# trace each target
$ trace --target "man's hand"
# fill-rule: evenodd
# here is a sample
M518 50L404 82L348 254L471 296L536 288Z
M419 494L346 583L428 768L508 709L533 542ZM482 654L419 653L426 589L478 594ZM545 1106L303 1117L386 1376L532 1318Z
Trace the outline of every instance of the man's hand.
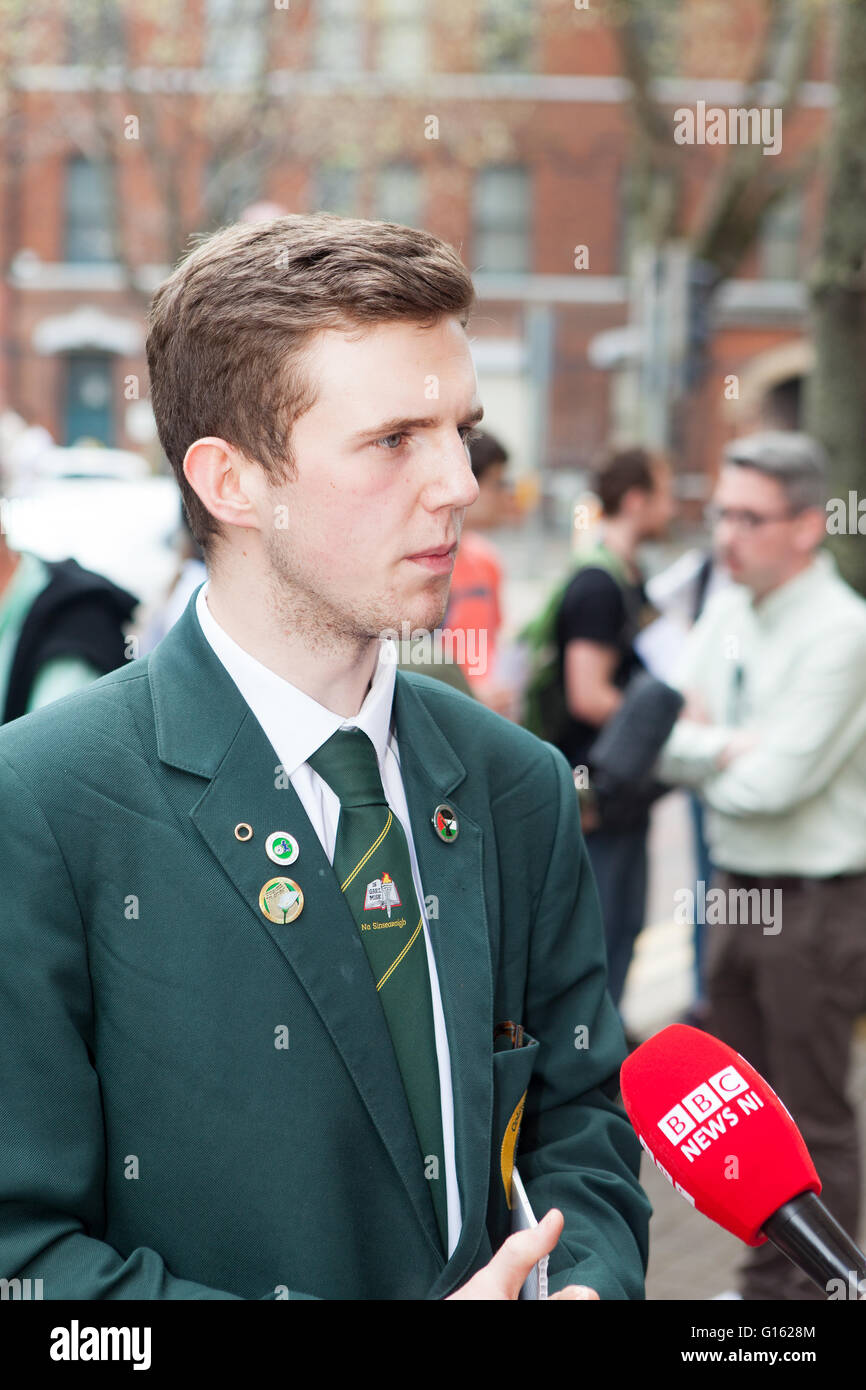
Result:
M564 1217L558 1209L551 1209L535 1228L511 1235L488 1263L463 1286L450 1296L448 1300L491 1300L500 1301L515 1300L532 1267L555 1247L564 1226ZM598 1300L598 1292L585 1286L570 1285L549 1297L558 1300Z
M680 711L678 718L684 721L706 724L712 723L706 704L704 695L697 689L685 692L685 701Z
M730 763L743 754L750 751L757 746L760 740L757 731L746 729L736 731L726 745L717 756L716 765L721 770L725 769Z

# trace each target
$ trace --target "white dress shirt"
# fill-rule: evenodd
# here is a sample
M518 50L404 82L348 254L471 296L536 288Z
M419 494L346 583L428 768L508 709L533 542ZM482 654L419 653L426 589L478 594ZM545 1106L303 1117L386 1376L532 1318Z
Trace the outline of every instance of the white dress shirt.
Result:
M447 1209L449 1258L457 1245L462 1223L455 1154L453 1098L449 1049L434 956L431 946L423 892L401 772L396 734L392 730L392 709L396 670L396 649L383 641L371 685L358 714L347 719L323 706L253 657L234 641L215 620L206 601L208 582L197 591L196 610L202 631L261 726L301 802L329 860L333 864L340 807L339 797L305 761L340 728L361 728L374 744L387 803L402 825L407 840L414 885L421 912L430 979L441 1098Z
M839 576L833 558L821 551L804 570L756 603L746 586L733 584L712 599L691 633L675 684L682 690L701 694L710 722L679 719L662 752L658 773L663 780L697 787L707 806L707 836L713 864L728 871L760 875L778 873L819 878L866 872L866 605ZM747 728L759 736L756 745L719 770L715 761L737 728Z

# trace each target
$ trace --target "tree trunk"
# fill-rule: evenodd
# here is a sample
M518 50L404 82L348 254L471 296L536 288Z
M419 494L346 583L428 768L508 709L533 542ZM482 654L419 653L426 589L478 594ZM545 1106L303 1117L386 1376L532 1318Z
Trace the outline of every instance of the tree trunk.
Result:
M811 280L811 305L816 363L807 391L807 428L825 445L830 461L828 497L843 499L848 521L846 534L833 534L839 527L830 525L829 544L847 581L866 595L866 536L858 531L857 502L866 496L866 0L842 0L838 18L837 102L828 160L827 190L821 248ZM849 493L855 493L854 506L849 508Z

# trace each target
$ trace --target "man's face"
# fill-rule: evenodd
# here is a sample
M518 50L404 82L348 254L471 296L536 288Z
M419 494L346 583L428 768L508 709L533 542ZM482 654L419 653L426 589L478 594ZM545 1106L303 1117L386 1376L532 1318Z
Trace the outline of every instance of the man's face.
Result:
M651 492L645 492L635 489L633 493L637 515L639 538L647 540L664 537L676 511L676 505L673 493L673 481L670 469L660 463L652 469L654 486Z
M507 475L507 465L503 462L489 465L478 480L479 494L468 515L468 524L478 529L492 529L505 524L512 519L511 491Z
M481 414L474 368L466 335L457 318L447 317L431 328L404 322L382 324L355 336L331 329L314 338L304 367L319 389L316 404L294 424L291 438L297 476L264 488L259 500L262 537L274 584L274 597L284 614L286 597L298 605L297 620L323 634L369 638L389 629L436 627L444 613L464 511L479 495L464 441Z
M728 569L734 581L745 585L760 596L785 581L814 544L810 513L791 514L784 488L780 482L754 469L742 466L724 465L713 498L713 509L720 513L714 527L714 549L719 559Z

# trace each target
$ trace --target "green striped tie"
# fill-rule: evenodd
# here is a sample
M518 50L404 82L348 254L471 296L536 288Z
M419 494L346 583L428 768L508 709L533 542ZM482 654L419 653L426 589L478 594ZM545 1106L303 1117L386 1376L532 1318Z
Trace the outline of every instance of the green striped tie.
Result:
M413 881L407 841L401 823L388 806L380 776L375 748L362 729L337 730L307 761L339 797L341 804L333 867L361 935L386 1018L420 1146L419 1163L423 1160L444 1250L448 1249L444 1154L439 1078L428 966L421 913Z

